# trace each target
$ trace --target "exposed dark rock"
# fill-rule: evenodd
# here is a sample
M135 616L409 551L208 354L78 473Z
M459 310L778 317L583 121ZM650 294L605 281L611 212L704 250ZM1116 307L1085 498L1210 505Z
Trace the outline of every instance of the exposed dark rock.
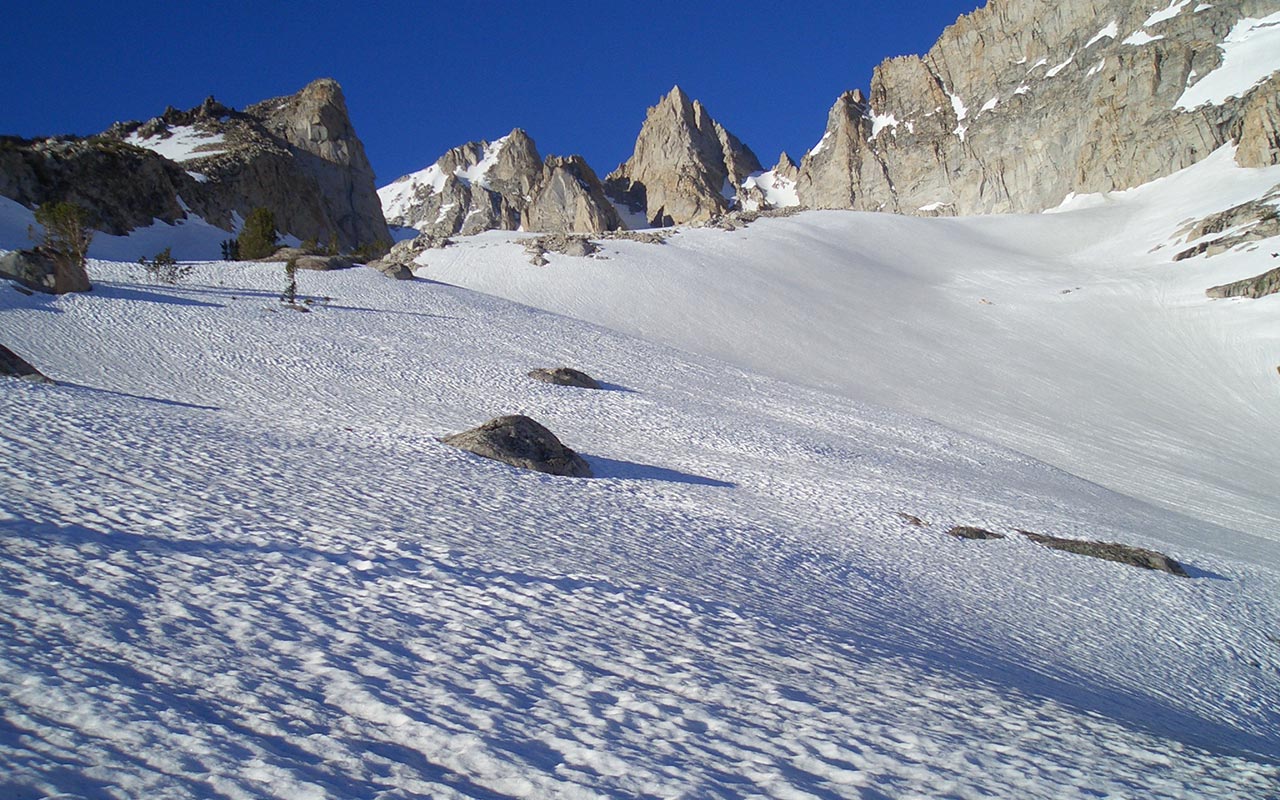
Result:
M948 530L947 534L957 538L972 539L1000 539L1005 538L1005 535L974 526L955 526Z
M1206 296L1214 298L1245 297L1255 299L1275 293L1280 292L1280 267L1268 271L1257 276L1228 284L1212 287L1206 291Z
M92 287L83 265L77 264L68 259L59 257L42 245L31 249L13 251L0 257L0 277L11 279L28 288L45 293L56 294L91 291Z
M905 522L916 527L926 527L930 524L916 516L905 512L896 512L897 516Z
M589 389L601 389L600 385L595 379L583 372L569 367L559 367L557 368L541 368L535 369L528 373L528 376L542 382L565 386Z
M1220 234L1179 252L1173 257L1173 261L1180 261L1204 254L1211 257L1250 242L1271 238L1280 234L1280 185L1255 200L1246 202L1187 224L1176 233L1184 243Z
M524 415L511 415L493 419L476 428L442 438L442 442L478 455L525 469L556 475L575 477L593 477L589 465L577 453L563 445L555 435L541 424Z
M378 271L387 277L398 280L414 280L414 275L410 266L408 265L385 259L381 259L370 262L367 266Z
M45 376L28 362L4 346L0 344L0 376L8 376L37 383L53 383L53 381Z
M1021 530L1019 532L1035 543L1055 549L1096 558L1113 561L1147 569L1167 572L1179 576L1188 577L1188 573L1180 563L1164 554L1151 550L1120 544L1062 538Z

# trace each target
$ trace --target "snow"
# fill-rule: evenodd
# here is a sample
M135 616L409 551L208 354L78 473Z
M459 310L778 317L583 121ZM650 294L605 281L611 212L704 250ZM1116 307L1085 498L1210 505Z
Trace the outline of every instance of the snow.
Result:
M1122 44L1134 46L1139 46L1165 38L1161 35L1152 35L1143 30L1137 30L1122 41Z
M1086 77L1091 77L1099 73L1105 68L1106 63L1106 59L1105 57L1101 59L1092 67L1086 72Z
M1107 38L1114 39L1118 36L1118 20L1113 20L1096 34L1085 44L1085 50L1102 40Z
M962 142L965 139L967 128L963 123L967 115L967 107L959 96L948 91L947 93L951 103L958 122L959 123L953 133L959 137Z
M421 196L442 192L449 175L436 163L424 169L401 177L377 190L384 213L388 218L399 218L406 214ZM451 175L465 183L473 183L489 189L485 177L489 169L495 165L510 135L499 138L492 143L484 142L475 164L458 166Z
M888 129L896 129L899 122L894 114L877 114L873 113L870 117L872 124L872 130L870 138L872 141L879 135L881 131Z
M94 292L53 298L0 287L0 340L61 382L55 387L0 380L0 787L11 797L451 798L492 797L1268 797L1280 779L1280 512L1274 358L1280 339L1275 302L1206 301L1204 286L1254 270L1258 255L1242 252L1170 265L1171 243L1183 220L1256 196L1280 180L1280 168L1238 170L1228 149L1185 172L1128 192L1081 198L1060 214L940 220L832 211L760 220L741 230L681 229L664 245L606 240L603 260L558 256L531 268L517 234L491 231L429 254L417 281L390 281L368 268L299 275L301 295L321 299L307 315L280 308L280 265L207 262L179 287L147 284L136 264L93 261ZM587 457L598 477L579 481L520 471L447 448L437 438L503 413L530 413ZM1012 532L1018 528L1160 548L1188 563L1187 580L1040 548ZM608 383L607 391L581 391L529 381L532 366L576 365ZM1011 534L991 543L951 540L941 530L972 523ZM22 213L0 203L6 226Z
M1280 68L1280 11L1266 17L1241 19L1234 26L1221 45L1222 63L1184 91L1175 105L1175 109L1192 109L1207 104L1220 105L1233 97L1241 97Z
M1185 7L1191 3L1191 0L1170 0L1169 6L1164 9L1152 13L1143 24L1144 28L1153 26L1159 23L1177 16Z
M1016 95L1020 95L1029 93L1030 87L1024 84L1019 86L1012 92Z
M179 163L221 154L226 151L214 147L223 143L225 138L223 134L202 132L191 126L173 126L167 129L167 135L157 135L152 137L142 138L135 132L125 139L126 143L154 151L164 157Z
M920 207L919 206L918 211L925 212L930 212L939 210L944 207L951 205L950 203L940 201L936 201Z
M800 206L800 202L796 188L796 181L770 170L765 172L754 174L745 179L743 183L743 189L758 188L764 193L765 200L770 206L775 208ZM758 209L758 203L751 200L744 200L743 205L744 210L753 211Z
M1047 70L1044 77L1049 78L1055 77L1057 75L1074 61L1074 53L1064 61Z
M999 102L999 97L997 96L989 99L979 110L979 115L986 112L994 110L997 106Z

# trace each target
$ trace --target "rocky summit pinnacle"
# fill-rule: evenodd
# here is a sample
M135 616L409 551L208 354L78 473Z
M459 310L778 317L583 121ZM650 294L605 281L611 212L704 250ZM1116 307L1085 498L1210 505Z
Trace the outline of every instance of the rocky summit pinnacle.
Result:
M170 108L151 120L117 123L98 136L25 140L9 139L0 152L0 194L32 208L49 201L70 201L88 209L100 230L120 236L159 220L170 224L195 216L232 234L237 221L259 206L270 210L281 233L325 243L333 240L348 249L390 240L375 190L373 172L351 122L339 84L331 79L319 79L294 94L263 101L238 112L210 98L188 112Z
M1096 0L1062 3L1051 0L993 0L949 26L926 55L889 58L874 70L869 97L855 91L843 94L832 108L822 140L803 158L797 188L801 204L814 208L848 208L920 214L962 214L1039 211L1059 204L1068 194L1126 189L1190 166L1230 141L1238 145L1236 160L1243 166L1263 166L1280 162L1279 58L1244 58L1237 49L1280 24L1280 5L1274 0L1224 0L1206 4L1180 0Z
M752 151L711 117L703 105L676 86L648 112L636 142L633 155L605 179L606 190L615 200L645 214L651 225L665 225L704 222L727 211L736 189L749 174L762 171L760 163Z
M595 173L580 156L541 158L533 139L523 130L518 128L496 141L474 141L451 149L425 169L402 177L378 190L385 218L392 225L414 228L430 235L472 234L492 229L592 233L620 229L623 225Z

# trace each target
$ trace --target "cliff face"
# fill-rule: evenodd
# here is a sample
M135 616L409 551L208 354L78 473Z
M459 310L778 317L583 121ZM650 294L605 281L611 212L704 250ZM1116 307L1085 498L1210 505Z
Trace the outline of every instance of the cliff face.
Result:
M748 176L763 169L754 153L735 136L713 119L701 103L691 99L677 86L655 106L649 109L631 157L605 179L606 191L615 199L644 214L652 225L666 225L705 222L726 212L737 189Z
M1229 141L1239 142L1238 161L1247 167L1274 163L1280 158L1276 81L1268 76L1280 66L1280 3L1273 0L1230 0L1223 2L1168 0L994 0L948 27L928 54L887 59L874 72L869 97L847 92L832 107L824 137L802 162L798 186L800 202L811 207L945 214L1036 211L1056 205L1068 194L1129 188L1191 165Z
M167 110L163 115L144 122L117 123L102 134L87 138L65 137L31 141L8 139L0 141L0 194L31 207L53 200L70 200L91 210L101 230L118 235L159 220L171 223L193 214L229 231L255 207L270 208L282 233L325 243L333 236L346 249L390 239L375 190L373 172L350 120L340 86L334 80L317 80L296 94L264 101L237 112L211 99L190 111Z

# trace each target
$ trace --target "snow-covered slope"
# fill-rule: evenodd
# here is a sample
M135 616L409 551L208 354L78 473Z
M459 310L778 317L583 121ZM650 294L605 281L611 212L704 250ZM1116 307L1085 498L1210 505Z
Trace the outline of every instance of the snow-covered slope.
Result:
M135 266L94 263L94 293L54 298L0 288L0 338L63 385L0 382L0 797L406 798L411 797L1265 797L1280 781L1280 573L1273 564L1222 556L1229 532L1128 499L1025 457L921 420L435 282L391 282L370 270L302 274L302 293L328 299L307 315L279 308L279 267L211 263L179 289L139 283ZM856 264L877 242L842 232L852 219L867 234L878 230L861 217L815 215L777 227L762 221L739 237L688 231L660 250L731 301L753 280L776 291L766 272L724 273L738 243L848 262L855 281L895 304L912 285L926 306L953 289L928 287L938 272ZM534 415L587 457L598 477L582 481L523 472L447 448L436 438L510 411ZM1099 538L1166 549L1189 565L1190 580L1043 549L1016 535L997 541L955 541L942 532L959 523ZM509 266L520 276L591 274L603 305L635 264L664 263L637 244L604 260ZM528 368L568 363L611 384L599 393L545 385L523 377ZM707 295L702 311L674 328L730 338L726 306ZM1015 284L981 273L967 291L994 298L969 316L1004 310ZM991 251L982 229L950 222L947 252ZM816 327L812 348L855 347L846 330ZM673 267L651 276L674 305L697 283L668 284ZM798 257L783 271L801 285L820 276ZM1075 295L1124 293L1097 277ZM776 331L781 312L761 306L756 317ZM1032 278L1056 290L1065 275Z
M1239 169L1226 148L1195 167L1137 189L1102 197L1076 198L1059 214L936 219L847 212L812 212L785 219L765 219L732 234L712 229L682 231L663 246L609 241L601 261L556 257L544 268L531 268L519 245L500 245L509 236L493 235L425 255L421 275L529 303L792 381L914 412L1048 461L1083 477L1240 532L1230 536L1198 531L1190 541L1230 554L1280 564L1280 429L1278 365L1280 361L1280 295L1260 300L1209 301L1204 289L1272 269L1277 243L1263 242L1245 251L1172 263L1176 233L1189 221L1259 196L1280 181L1280 168Z

